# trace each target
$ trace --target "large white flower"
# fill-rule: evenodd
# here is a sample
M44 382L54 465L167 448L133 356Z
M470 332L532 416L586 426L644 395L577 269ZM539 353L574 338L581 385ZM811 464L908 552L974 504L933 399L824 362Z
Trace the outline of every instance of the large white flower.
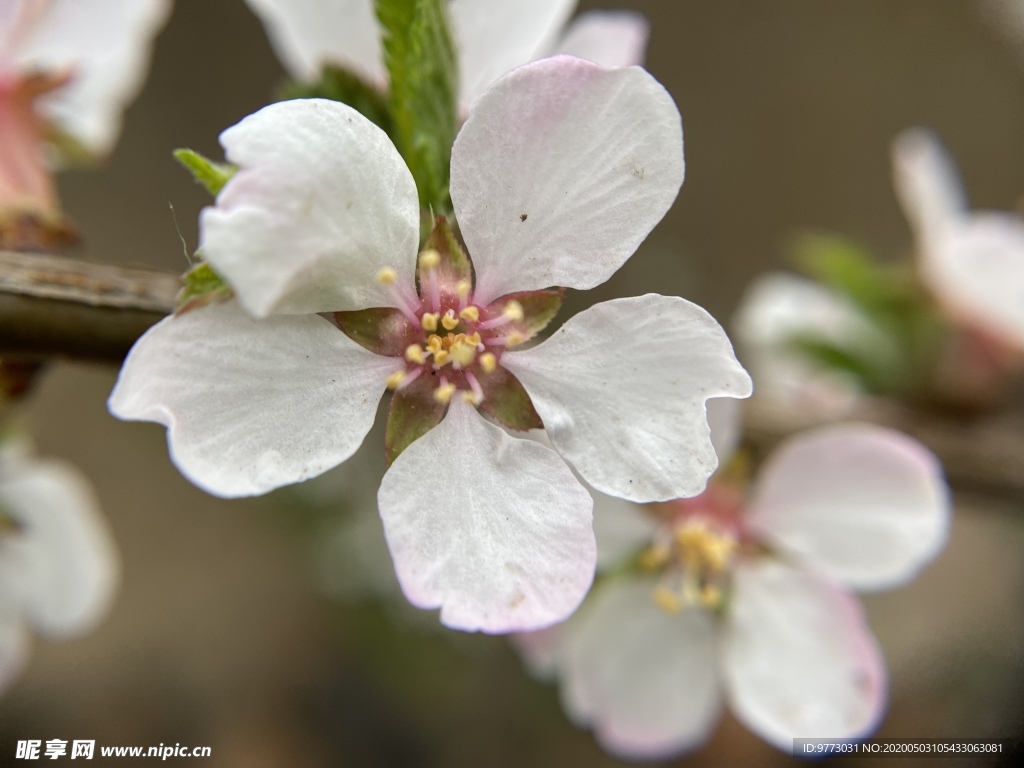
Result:
M659 507L631 507L631 525L597 526L606 513L623 517L623 504L607 511L602 497L595 497L595 524L601 549L623 556L643 551L632 568L600 585L568 623L516 639L529 664L539 673L559 677L565 710L579 725L592 727L604 748L625 758L659 758L697 747L710 736L724 699L747 726L778 748L789 751L793 738L857 738L872 731L884 708L886 685L883 660L858 604L846 589L876 590L904 583L941 550L947 536L949 499L938 462L925 448L901 434L875 426L845 425L818 429L792 438L769 459L746 499L733 487L714 482L702 496Z
M933 134L922 130L910 130L898 136L893 145L893 163L896 192L915 235L919 270L923 280L951 314L964 324L1020 351L1024 350L1024 219L1011 213L969 210L953 163Z
M491 0L450 0L452 27L458 44L460 75L460 104L464 112L500 76L518 66L553 54L570 54L611 68L642 64L648 33L647 22L641 15L627 12L590 12L582 15L565 29L578 0L520 0L516 2L495 2ZM387 78L382 56L379 26L375 17L373 0L246 0L263 21L278 54L291 76L303 82L315 79L326 64L353 69L371 82L383 86Z
M140 86L146 69L150 41L165 20L171 8L170 0L0 0L0 207L30 207L44 211L56 210L56 200L47 166L46 143L55 131L64 134L90 153L100 155L111 151L120 128L121 112Z
M641 502L699 493L716 464L703 409L707 397L746 397L752 387L721 328L706 312L683 299L651 295L602 303L570 319L548 340L531 348L514 348L550 320L561 296L548 285L588 289L606 280L623 264L673 203L684 175L680 116L667 92L639 67L610 70L566 56L523 66L498 82L478 103L452 150L451 197L473 268L441 224L437 244L417 257L420 215L413 178L383 132L345 104L320 100L284 102L263 109L221 135L229 160L241 168L202 217L202 252L234 288L239 301L167 318L148 332L130 353L109 404L115 416L165 423L174 461L191 480L214 494L244 497L312 477L348 458L366 436L386 384L396 388L389 425L389 450L399 454L410 424L421 424L385 476L377 499L397 572L407 598L420 607L442 607L442 621L452 627L496 632L547 625L568 615L583 597L592 577L595 556L590 499L558 452L596 488ZM556 451L512 436L479 415L477 406L510 426L545 427ZM336 312L339 327L315 312Z
M49 638L61 639L89 631L106 613L117 585L118 563L114 546L88 481L77 470L61 461L35 459L21 443L8 441L0 445L0 693L13 681L27 659L29 630Z

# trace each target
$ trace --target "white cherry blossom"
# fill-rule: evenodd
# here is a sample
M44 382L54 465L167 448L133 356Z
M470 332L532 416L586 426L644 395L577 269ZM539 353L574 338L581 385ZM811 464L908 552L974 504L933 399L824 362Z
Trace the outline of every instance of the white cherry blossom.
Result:
M709 736L726 702L742 722L777 748L788 751L794 738L858 738L871 733L881 716L887 695L884 662L859 605L847 589L874 590L897 586L912 577L944 547L950 515L948 494L937 459L909 437L875 426L851 424L822 428L793 437L770 457L745 498L730 486L714 482L702 496L659 507L631 507L632 525L596 526L600 549L618 553L617 566L633 552L636 565L600 584L570 621L515 640L528 665L537 675L559 679L564 709L578 725L593 728L601 745L611 753L630 759L664 758L700 746ZM595 497L595 521L608 514L623 515L622 503L609 511L600 496Z
M919 270L923 280L951 315L961 322L1019 351L1024 351L1024 219L1011 213L969 210L954 164L935 136L924 130L914 129L899 135L893 145L893 164L896 192L915 235Z
M494 2L490 0L450 0L451 20L459 51L460 85L460 104L464 113L497 77L525 63L556 54L570 54L611 68L642 64L648 35L647 21L639 14L620 11L587 12L568 24L578 0L521 0L517 2ZM351 68L375 85L384 86L387 78L381 50L379 26L375 17L373 0L246 0L263 21L274 47L291 76L301 81L315 80L326 64Z
M451 197L477 280L453 277L437 250L418 251L419 211L415 184L395 148L377 127L342 103L320 100L286 101L263 109L221 135L229 161L241 167L201 219L203 254L234 288L238 300L165 319L143 336L130 353L109 403L115 416L165 424L173 459L190 480L218 496L250 496L314 476L350 457L368 432L386 385L396 390L391 409L412 403L434 426L397 456L381 484L378 507L405 596L421 608L440 607L442 623L461 629L498 632L541 627L567 617L591 584L595 558L590 497L564 462L571 462L594 487L640 502L698 494L716 465L703 408L707 397L748 397L751 386L720 326L703 310L680 298L651 295L602 303L568 320L548 341L528 346L530 302L552 284L584 289L603 283L625 262L673 203L684 175L680 115L666 91L639 67L608 70L576 58L558 57L524 66L497 82L479 102L452 147ZM501 392L521 391L525 410L542 420L555 450L508 434L477 412L492 409ZM362 347L347 322L372 307L380 334ZM334 312L345 333L319 312Z
M20 671L28 657L30 632L52 639L62 639L84 633L92 629L108 610L117 584L119 568L114 545L88 481L75 469L64 462L34 458L23 443L9 440L0 445L0 692L7 688Z

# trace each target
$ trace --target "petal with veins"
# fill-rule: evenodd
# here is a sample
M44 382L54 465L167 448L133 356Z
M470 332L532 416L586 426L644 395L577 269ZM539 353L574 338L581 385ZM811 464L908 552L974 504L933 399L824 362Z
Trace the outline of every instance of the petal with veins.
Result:
M848 424L809 431L789 440L773 454L761 471L749 507L749 522L766 540L793 557L855 589L881 589L904 583L939 553L947 540L950 512L949 494L938 459L921 444L899 432L871 425Z
M477 98L501 75L546 53L554 43L558 34L573 12L577 0L518 0L514 2L495 2L491 0L451 0L450 10L453 32L458 44L461 82L460 95L460 107L466 113Z
M319 76L323 66L329 64L355 70L372 84L383 87L386 81L380 42L380 31L374 12L374 0L245 0L263 22L274 49L292 77L304 81L313 81Z
M479 416L473 407L456 397L442 423L407 448L392 465L382 481L377 500L396 571L408 600L421 608L441 608L441 623L456 629L497 633L538 629L566 618L580 603L591 583L597 551L592 530L592 499L555 452L532 441L514 438Z
M496 83L477 103L453 145L450 195L477 273L476 300L484 304L506 293L558 286L587 289L604 282L628 259L672 205L683 179L682 131L679 113L669 94L645 71L636 67L608 70L582 60L561 56L520 67Z
M564 707L576 724L593 727L602 746L613 754L628 759L658 759L696 747L708 737L719 715L721 698L714 623L703 610L688 610L671 615L658 608L651 596L655 581L629 578L601 587L566 627L566 637L560 653L561 690Z
M750 378L737 361L725 332L705 310L681 298L649 295L601 303L571 318L552 337L532 349L506 353L501 360L524 384L555 448L569 460L590 486L612 495L639 502L668 500L698 494L717 465L705 411L705 400L716 397L748 397L751 391Z
M382 130L347 105L319 98L276 103L261 110L220 135L229 161L241 167L219 195L216 206L206 208L201 215L201 250L214 268L228 280L245 309L257 316L355 310L378 306L396 306L393 294L375 279L382 268L393 267L403 290L413 296L413 280L419 237L419 209L415 183L402 158Z
M886 683L883 659L855 598L823 578L765 558L739 567L735 573L734 590L722 650L728 698L736 715L752 730L780 749L790 751L793 738L858 738L872 732L884 709Z
M72 74L70 83L44 98L41 105L44 113L91 151L102 154L111 151L120 129L121 112L141 87L148 64L150 43L169 15L172 4L167 0L52 0L17 53L17 64L22 70L39 69L46 71L69 69Z
M6 463L0 475L0 506L20 525L17 533L0 537L0 558L5 561L4 571L21 570L16 576L24 616L35 630L52 637L65 637L90 630L105 614L113 597L118 579L119 565L113 541L88 481L73 467L60 461L23 459Z
M556 47L555 53L566 54L594 62L604 67L623 67L643 64L649 35L649 24L642 14L623 11L593 11L581 15L573 21Z
M253 320L234 302L206 307L161 321L143 335L130 352L108 404L112 414L126 420L153 421L167 426L171 458L191 481L214 495L229 497L256 495L321 474L353 454L372 425L387 378L396 368L396 361L364 350L325 319L315 316Z

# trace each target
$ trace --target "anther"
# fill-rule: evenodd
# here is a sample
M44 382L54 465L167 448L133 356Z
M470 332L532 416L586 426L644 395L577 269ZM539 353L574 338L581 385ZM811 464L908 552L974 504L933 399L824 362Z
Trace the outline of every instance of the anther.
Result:
M441 367L445 365L448 361L449 356L449 352L443 349L439 349L433 353L434 360L437 367Z
M468 306L460 311L459 317L466 321L475 323L479 321L479 309L475 306Z
M443 348L443 341L440 336L433 334L427 339L427 348L432 353L436 353Z
M405 350L405 359L413 363L422 365L425 361L424 350L419 344L412 344Z
M466 337L466 342L478 348L482 348L482 341L479 332L474 332L474 333Z
M421 268L427 270L436 268L440 264L441 258L440 253L435 249L427 249L420 254L419 263Z
M424 330L432 332L437 330L439 316L438 313L424 313L421 319L421 324Z
M397 279L397 273L395 269L391 267L384 267L378 271L376 278L379 283L383 285L393 285Z
M445 383L436 388L434 391L433 396L436 401L442 404L448 404L451 400L457 388L456 388L455 384Z
M468 280L461 280L457 283L456 290L458 297L463 300L467 299L471 291L472 287Z
M521 344L526 341L526 337L522 333L514 331L505 337L505 345L510 348Z
M466 342L465 336L453 343L450 349L450 353L454 361L459 367L464 368L472 364L476 357L477 352L476 346Z
M447 330L452 331L459 325L459 319L455 317L453 309L449 309L440 320L443 327Z
M484 354L480 355L479 360L481 368L485 373L492 373L497 368L497 358L492 352L485 352Z
M398 370L389 376L387 380L386 379L387 388L393 390L397 389L402 383L406 376L405 370Z
M670 557L670 550L665 544L656 544L643 552L640 556L640 563L643 568L649 570L654 570L666 564Z
M658 585L653 591L652 596L656 604L663 610L668 613L677 613L681 611L683 606L682 602L679 596L663 585Z
M514 322L519 322L523 320L525 315L522 305L517 300L510 300L505 306L502 312L503 316Z

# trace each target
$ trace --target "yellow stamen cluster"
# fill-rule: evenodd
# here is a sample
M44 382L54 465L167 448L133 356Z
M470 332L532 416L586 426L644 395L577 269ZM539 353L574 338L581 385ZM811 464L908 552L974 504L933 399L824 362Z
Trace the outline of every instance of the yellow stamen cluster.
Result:
M730 533L722 531L699 519L691 519L676 527L668 539L657 542L641 555L640 565L649 570L666 569L665 579L653 590L652 599L666 612L675 613L687 606L697 605L714 609L722 605L724 598L722 586L728 575L737 547L737 539ZM675 583L676 589L666 585L666 580Z
M424 356L428 354L432 355L436 366L441 367L452 362L460 368L465 368L472 364L482 343L479 333L468 335L463 333L455 334L449 333L444 336L433 334L427 339L427 348L424 353L418 345L414 345L407 349L406 358L414 362L420 362L409 357L411 350L415 355L418 351Z

